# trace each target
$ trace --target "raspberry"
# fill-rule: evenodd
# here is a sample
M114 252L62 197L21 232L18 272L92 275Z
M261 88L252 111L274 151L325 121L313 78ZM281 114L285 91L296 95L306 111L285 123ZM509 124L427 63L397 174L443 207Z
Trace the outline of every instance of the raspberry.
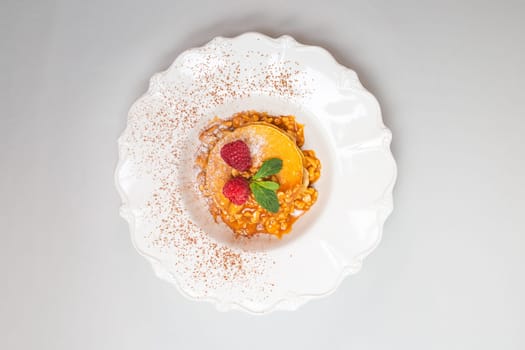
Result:
M239 140L226 144L221 148L220 153L221 157L227 164L236 169L240 171L245 171L249 169L252 165L250 153L249 149L245 142Z
M250 195L250 191L249 184L248 180L242 177L236 177L229 179L223 188L223 194L233 203L237 205L241 205L245 203L248 199Z

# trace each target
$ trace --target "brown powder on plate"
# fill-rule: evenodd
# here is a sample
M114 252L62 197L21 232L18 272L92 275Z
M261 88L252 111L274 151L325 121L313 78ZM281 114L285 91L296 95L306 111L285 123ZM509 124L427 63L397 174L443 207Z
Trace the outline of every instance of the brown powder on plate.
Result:
M185 180L187 169L194 162L188 161L196 150L195 129L210 117L210 111L219 106L252 96L252 94L273 96L299 104L310 93L304 86L303 71L298 70L295 62L286 60L270 63L268 54L246 51L247 57L237 57L228 41L217 40L183 55L168 70L152 77L148 92L133 105L129 113L128 125L120 140L126 156L131 177L135 179L147 179L154 184L150 197L144 200L144 204L132 209L135 216L145 223L145 228L136 228L137 232L147 232L142 236L135 237L136 241L146 242L145 254L160 259L159 263L184 290L194 296L200 297L235 294L253 297L253 291L258 290L262 298L273 284L264 277L272 263L266 253L246 251L215 240L198 225L187 205L189 193L195 193L195 183ZM246 60L260 61L251 67L245 64Z

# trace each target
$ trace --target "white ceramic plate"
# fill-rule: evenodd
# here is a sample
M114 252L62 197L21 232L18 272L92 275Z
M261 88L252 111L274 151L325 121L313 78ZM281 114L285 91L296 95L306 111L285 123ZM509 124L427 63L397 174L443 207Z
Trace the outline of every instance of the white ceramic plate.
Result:
M383 124L379 106L375 98L361 85L355 72L338 64L327 51L319 47L302 45L287 35L275 39L256 33L247 33L234 38L216 38L202 47L189 50L180 55L167 70L152 77L148 91L131 106L127 127L119 140L119 162L116 174L116 183L123 202L121 214L129 223L133 243L138 251L151 262L157 275L173 284L188 298L211 301L221 310L239 309L254 313L264 313L279 309L294 309L311 299L328 295L335 290L345 277L359 270L363 260L380 242L384 221L392 210L392 190L396 177L396 166L390 150L391 133ZM295 224L291 233L280 240L266 235L249 240L235 239L225 225L214 223L195 187L194 156L199 144L197 134L213 116L226 118L242 110L265 111L275 115L292 114L305 125L306 149L314 149L323 164L321 178L316 184L319 194L318 203Z

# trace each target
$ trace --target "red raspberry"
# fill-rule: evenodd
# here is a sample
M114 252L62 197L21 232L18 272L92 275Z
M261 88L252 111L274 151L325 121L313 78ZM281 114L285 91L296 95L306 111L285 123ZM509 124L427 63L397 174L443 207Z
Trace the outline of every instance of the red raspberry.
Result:
M227 164L236 169L240 171L245 171L249 169L252 165L250 153L249 149L245 142L239 140L226 144L221 148L220 153L221 157Z
M250 191L249 184L248 180L242 177L236 177L229 179L223 188L223 194L233 203L237 205L241 205L245 203L248 199L250 195Z

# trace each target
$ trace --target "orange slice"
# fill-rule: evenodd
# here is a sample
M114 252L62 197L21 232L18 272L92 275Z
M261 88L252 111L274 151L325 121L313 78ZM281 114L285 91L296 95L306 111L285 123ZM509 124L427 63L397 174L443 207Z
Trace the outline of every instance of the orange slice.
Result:
M222 193L223 186L232 176L232 168L226 164L220 155L220 151L223 145L238 140L242 140L248 145L252 159L252 175L256 172L265 160L272 158L280 158L283 162L283 166L280 172L276 175L282 191L292 188L300 184L304 184L304 161L303 154L297 146L293 138L277 127L267 123L260 122L245 125L238 128L223 137L214 147L210 152L208 162L206 169L206 186L209 192L213 195L216 202L220 207L224 208L229 205L229 201Z

